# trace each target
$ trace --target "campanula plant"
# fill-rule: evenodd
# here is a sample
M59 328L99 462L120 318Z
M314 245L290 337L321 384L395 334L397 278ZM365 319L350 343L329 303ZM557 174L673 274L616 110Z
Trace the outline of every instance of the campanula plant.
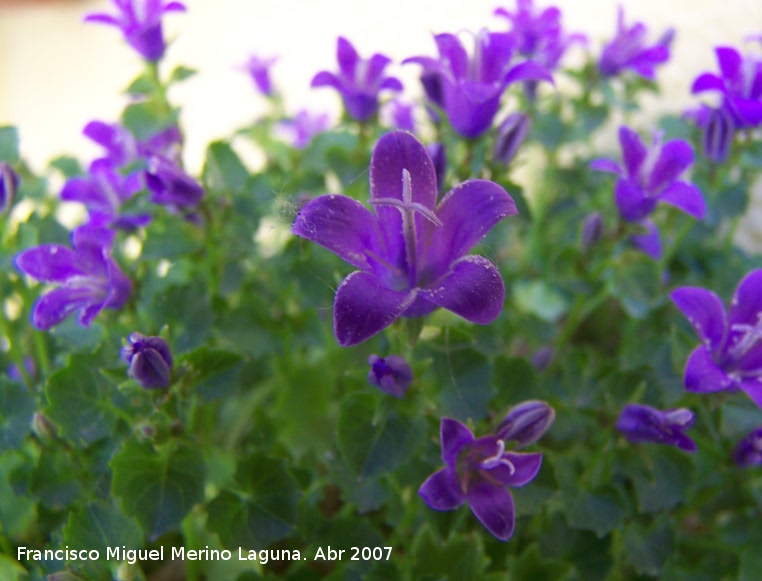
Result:
M631 2L620 7L617 29L601 40L566 28L579 14L530 0L511 0L484 13L474 35L453 20L434 32L437 57L400 54L399 31L374 22L388 40L376 46L359 25L335 37L318 26L312 31L327 50L337 49L337 70L309 71L302 103L279 87L279 66L289 66L289 27L273 31L285 44L216 63L213 51L201 74L236 75L242 98L266 103L263 113L207 144L196 167L186 161L199 128L183 114L185 97L173 87L197 73L183 64L168 68L174 46L163 37L164 18L185 10L181 3L156 0L103 0L87 19L118 28L140 72L126 86L121 114L80 120L90 159L63 154L38 171L26 154L25 127L0 127L0 578L12 580L271 579L758 579L762 426L762 270L757 195L762 157L758 113L762 108L758 57L731 47L709 48L681 92L694 108L684 114L665 93L660 69L692 32L682 27L651 38L650 23L632 23ZM344 118L313 108L310 81L341 96ZM431 29L406 15L405 32L427 42ZM419 75L423 87L401 86L402 74ZM209 119L217 119L220 105L211 96ZM361 41L371 58L361 57L352 43ZM180 26L197 17L191 5Z

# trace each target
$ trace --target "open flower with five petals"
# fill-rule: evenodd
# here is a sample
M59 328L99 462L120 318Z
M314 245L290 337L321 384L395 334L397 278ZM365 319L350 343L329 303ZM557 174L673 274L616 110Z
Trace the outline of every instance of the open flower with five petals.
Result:
M670 298L686 317L703 342L689 356L685 369L684 382L687 391L698 392L732 391L743 390L762 409L762 269L757 269L748 274L738 285L727 312L721 300L714 292L698 287L681 287L671 293Z
M15 266L23 273L43 282L59 284L58 287L42 295L35 304L32 314L32 322L38 329L46 330L58 324L75 311L79 311L79 324L87 327L103 308L120 309L126 302L132 290L131 282L110 256L114 238L114 232L105 228L85 224L72 232L73 249L57 244L45 244L22 252L15 257Z
M399 317L421 317L441 306L477 324L488 324L498 316L502 308L505 291L502 279L495 265L484 257L466 254L500 219L518 213L514 201L501 186L487 180L468 180L447 193L437 207L437 181L434 166L424 146L410 133L395 131L382 136L373 152L370 168L370 202L374 207L374 213L352 198L340 195L322 195L303 207L293 225L293 232L325 247L359 269L348 276L337 289L334 306L334 329L338 342L343 346L355 345L378 333Z
M340 70L337 74L327 71L318 72L311 81L311 87L320 87L329 86L335 88L341 95L346 111L351 117L360 122L368 121L377 113L379 104L378 95L381 90L401 91L403 87L401 82L397 78L390 76L384 76L384 70L392 60L382 54L374 54L371 58L366 60L361 58L351 43L343 37L339 37L337 47L337 58Z
M186 11L185 5L176 1L165 2L161 0L112 0L117 9L117 15L98 13L89 14L85 18L85 22L96 22L115 26L121 30L128 43L145 59L152 62L158 61L163 57L166 47L163 35L162 24L162 17L165 12L180 11Z
M439 55L438 59L420 56L406 59L403 64L410 63L421 64L424 68L423 80L427 94L433 103L444 109L454 130L465 138L477 138L489 129L499 108L502 95L509 84L519 81L553 81L552 76L542 65L529 61L513 66L511 62L515 47L513 37L508 33L491 33L484 29L474 38L474 52L470 56L456 35L447 33L434 35Z
M467 502L474 514L491 534L504 541L512 536L515 523L515 510L513 498L508 488L524 486L535 478L541 466L543 454L506 452L504 440L494 434L476 439L467 426L454 419L442 418L440 432L442 456L445 467L431 475L420 487L419 494L426 504L434 510L443 511L453 510Z
M622 219L628 222L638 223L645 227L646 234L633 236L633 243L651 257L657 260L661 255L661 244L658 229L648 218L659 202L667 203L698 219L703 219L706 209L702 194L694 184L679 179L695 160L692 148L686 141L678 139L662 143L662 133L655 132L650 147L646 146L635 131L623 125L618 131L624 166L610 159L597 159L590 164L592 170L613 172L619 176L615 189L615 201Z

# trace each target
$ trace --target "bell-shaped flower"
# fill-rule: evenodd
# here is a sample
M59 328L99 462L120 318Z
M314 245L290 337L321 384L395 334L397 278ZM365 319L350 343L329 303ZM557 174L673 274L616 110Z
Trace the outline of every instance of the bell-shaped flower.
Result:
M536 477L542 462L542 453L518 453L505 451L505 442L497 436L487 436L476 439L468 427L454 419L442 418L440 432L442 456L445 467L431 475L419 488L419 495L430 508L440 511L455 510L467 501L473 513L489 532L497 538L504 541L512 536L515 524L515 510L513 498L508 488L524 486Z
M270 69L277 61L279 57L269 57L265 58L254 55L250 55L248 59L241 69L248 74L257 89L265 96L272 96L274 91L270 75Z
M292 146L298 149L305 149L311 142L313 137L329 129L332 124L330 117L327 113L314 113L308 110L304 109L291 118L284 119L277 124L276 129L276 134L288 140Z
M382 358L372 354L367 361L370 366L368 377L368 382L377 387L383 392L398 398L402 398L413 379L413 373L410 366L403 356L392 355Z
M90 166L88 175L69 179L64 186L61 192L61 199L65 201L75 201L84 204L88 211L91 225L119 228L130 231L147 225L151 218L149 214L121 214L121 207L126 202L136 193L142 189L142 185L138 175L123 177L116 172L109 160L104 158L94 161Z
M619 128L619 135L624 166L612 160L606 159L595 159L590 166L592 170L613 172L619 176L615 189L615 201L622 219L628 222L639 223L646 228L647 233L633 237L633 243L654 259L661 257L661 246L658 229L647 218L655 209L659 202L667 203L698 219L703 219L706 209L702 194L694 184L678 179L692 165L694 158L692 147L686 141L678 139L662 143L662 133L654 132L652 146L647 147L636 132L625 126Z
M22 252L15 257L15 264L18 270L40 281L60 285L39 298L32 311L32 322L39 329L46 330L58 324L75 311L79 311L79 324L87 327L103 308L120 309L128 299L132 288L130 280L125 276L111 257L114 235L114 231L91 225L78 227L72 234L73 249L57 244L45 244Z
M173 358L168 344L163 338L155 336L145 336L135 331L129 336L127 345L122 348L121 353L122 358L129 364L128 375L135 380L143 387L149 389L161 389L166 388L170 385L173 362Z
M515 65L511 64L514 51L514 41L509 33L490 33L485 29L475 36L474 51L470 56L456 35L447 33L436 35L435 39L440 59L420 56L406 59L402 64L413 63L422 65L427 76L427 92L434 103L444 109L454 130L465 138L476 138L488 130L500 106L500 101L506 87L516 81L553 81L552 76L543 66L530 61Z
M670 57L670 45L674 35L674 29L669 29L654 45L648 46L646 39L648 32L646 26L639 22L628 28L625 24L623 6L618 7L617 31L615 37L604 47L599 64L600 73L605 77L611 77L616 76L628 69L649 80L655 80L655 67L668 61Z
M743 467L749 467L762 464L762 426L753 431L747 436L741 440L734 450L732 454L733 459L738 466Z
M149 158L145 172L145 179L146 185L151 194L150 201L159 204L181 209L185 209L196 206L201 200L204 194L204 189L197 181L185 173L179 165L162 156L154 155Z
M698 287L681 287L671 293L670 298L686 317L702 341L689 357L685 368L684 385L688 391L697 392L733 391L742 390L762 409L762 268L749 273L739 284L730 303L730 309L726 310L720 298L714 292Z
M726 109L731 116L736 127L741 128L755 127L762 123L762 58L751 56L742 56L736 49L729 47L717 47L715 51L720 71L719 75L707 72L702 74L693 81L692 90L694 94L708 91L720 93L723 98L721 107Z
M531 118L525 113L518 112L508 115L499 125L493 148L493 162L508 166L511 163L517 154L519 149L528 136L531 128Z
M628 404L622 411L615 427L632 443L656 443L675 446L687 452L693 452L697 449L695 442L683 432L693 425L695 418L693 412L685 408L681 408L662 411L647 405L637 404Z
M441 306L472 322L485 325L497 318L503 306L505 290L502 279L495 265L483 257L465 254L502 218L518 213L514 201L501 186L487 180L468 180L450 191L436 207L437 184L434 166L424 146L411 134L396 130L383 136L373 151L370 168L370 203L374 206L375 214L352 198L340 195L322 195L303 206L293 225L293 232L325 247L359 269L348 276L337 289L334 306L334 329L338 342L343 346L355 345L376 334L400 317L421 317Z
M339 73L335 74L328 71L321 71L314 76L311 82L311 87L322 87L327 86L335 88L341 95L347 113L354 119L360 122L368 121L377 113L379 104L379 94L380 90L402 91L403 87L401 82L397 78L390 76L384 76L384 70L392 60L382 54L374 54L371 58L366 60L361 58L351 43L343 37L339 37L337 47L337 58L339 66Z
M163 57L166 47L163 35L162 24L162 17L165 12L182 11L187 10L182 3L176 1L164 2L164 0L112 0L117 10L117 15L98 13L89 14L85 18L85 22L96 22L115 26L121 30L127 42L146 60L152 62L158 61Z

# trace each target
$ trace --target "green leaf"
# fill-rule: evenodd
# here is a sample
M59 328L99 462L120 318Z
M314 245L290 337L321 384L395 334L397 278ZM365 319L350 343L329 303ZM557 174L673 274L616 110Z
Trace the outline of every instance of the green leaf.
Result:
M27 581L28 577L28 573L20 563L10 556L4 554L0 554L0 579L7 581Z
M113 471L112 490L122 501L126 513L137 518L151 541L171 530L175 530L194 505L202 501L206 469L201 451L198 447L175 441L171 441L158 450L147 444L141 444L131 440L115 455L110 464Z
M636 318L642 318L656 307L665 302L661 286L662 275L659 263L650 259L644 255L633 251L623 254L619 263L616 267L606 272L604 276L608 281L611 295L618 297L622 305L629 315Z
M0 524L2 524L4 535L12 539L17 538L22 538L27 531L34 523L36 514L35 503L26 490L16 482L16 474L28 470L32 461L24 455L16 451L9 451L0 454Z
M519 281L513 285L513 297L517 307L525 313L532 314L549 323L555 323L566 313L569 307L569 302L561 292L541 280Z
M80 494L83 487L81 482L82 478L72 461L70 454L62 450L56 449L41 455L37 466L31 475L30 490L35 497L44 505L54 510L62 510L76 501Z
M576 496L568 496L564 499L566 515L570 526L582 530L593 531L600 539L620 526L626 514L618 494L610 487L601 487L589 492L584 492Z
M58 170L63 174L66 179L84 174L81 164L77 158L70 156L63 155L55 158L49 162L50 167L52 167Z
M13 164L19 161L19 138L17 128L12 126L2 126L0 129L0 161L5 161Z
M98 499L87 504L77 511L70 514L69 518L63 529L64 541L70 546L98 550L102 556L105 556L107 548L124 546L130 549L143 547L143 534L136 520L125 516L119 507L113 503Z
M437 374L443 387L441 398L442 414L463 421L470 419L477 421L486 416L489 403L495 394L495 390L490 381L491 371L488 360L481 352L469 347L447 353L445 362L434 369Z
M203 173L206 181L213 190L234 191L239 191L243 189L250 174L228 142L222 141L215 141L208 146Z
M149 96L155 92L156 87L155 82L149 74L143 73L133 79L125 91L128 95L140 97L145 96Z
M244 358L239 354L227 351L210 349L206 347L201 347L184 357L184 362L191 367L191 371L194 375L194 388L206 401L212 401L231 391L237 384L237 380L244 363Z
M95 358L91 356L71 355L67 361L67 366L49 377L45 392L48 403L45 413L59 428L62 437L79 446L86 446L113 433L116 426L117 417L110 404L110 392L114 387L97 371Z
M544 580L560 581L573 578L571 564L562 560L554 558L550 558L546 555L542 554L537 544L533 544L522 552L520 557L515 557L508 559L507 568L511 573L511 579Z
M299 484L286 468L283 461L269 458L261 454L256 454L240 462L236 480L246 494L237 494L224 489L214 500L207 504L208 519L207 524L209 530L218 534L223 544L228 548L239 547L250 549L261 549L292 534L296 529L297 507L301 494Z
M7 377L0 377L0 450L13 449L19 447L29 432L33 415L36 409L36 398L22 384L10 381Z
M172 72L167 83L168 85L183 81L197 74L196 70L180 65L179 64Z
M439 543L428 527L421 530L414 540L412 548L413 570L413 579L419 579L423 577L434 579L481 579L487 565L487 561L482 544L480 535L468 536L453 536L445 543Z
M665 522L650 527L634 522L627 527L624 540L625 548L628 560L638 573L658 578L666 561L673 555L675 542L675 534L671 527Z
M338 421L338 446L345 461L352 472L359 477L368 478L393 471L411 458L417 450L423 438L425 427L422 417L412 418L405 416L394 410L377 413L381 396L374 393L360 393L349 397L342 406Z
M202 246L202 233L200 229L178 216L167 216L160 220L155 220L147 231L147 236L142 248L141 258L148 260L166 259L171 260L193 254Z
M740 570L738 578L738 581L758 581L759 579L760 571L762 571L762 552L759 551L758 547L754 547L743 551L740 556Z
M636 471L631 475L633 479L640 512L645 513L664 511L671 509L684 499L694 472L694 466L690 459L681 451L664 446L649 446L646 458L643 463L645 469Z

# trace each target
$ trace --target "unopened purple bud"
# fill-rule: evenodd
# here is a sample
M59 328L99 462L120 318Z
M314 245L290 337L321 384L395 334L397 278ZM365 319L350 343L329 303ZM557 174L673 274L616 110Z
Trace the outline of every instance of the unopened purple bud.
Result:
M121 356L129 365L128 374L145 388L150 389L159 389L166 388L170 385L173 360L168 343L164 339L154 336L147 337L136 332L130 335L128 339L129 343L121 350Z
M447 159L445 146L441 143L435 142L426 146L426 149L433 163L436 176L438 192L442 193L444 186L444 179L447 169Z
M368 362L371 368L368 374L368 380L371 384L380 388L383 392L398 398L403 397L413 379L413 373L411 367L402 356L392 355L382 358L375 355L370 355Z
M539 372L545 371L552 360L555 353L553 347L546 345L538 348L532 356L531 361L534 368Z
M526 139L529 133L531 126L531 119L526 113L513 113L502 122L498 128L493 150L493 162L508 165L514 159L520 147Z
M623 409L615 426L631 443L657 443L675 446L687 452L693 452L697 449L695 442L683 432L694 424L694 413L685 408L681 408L663 411L646 405L630 404Z
M537 441L551 426L555 418L555 411L548 403L538 400L529 400L512 407L501 422L497 430L497 437L502 440L511 440L517 442L516 449L523 448Z
M13 205L20 180L18 175L7 162L0 162L0 215L5 214Z
M762 426L753 431L741 441L739 443L732 453L733 460L741 467L748 467L762 464Z
M600 241L603 235L604 227L604 223L602 214L596 211L588 215L585 219L583 223L581 239L581 244L583 252L587 252Z
M703 128L702 147L704 155L706 158L715 163L721 163L727 159L735 133L735 124L731 114L723 107L709 110L705 124Z
M204 195L204 190L201 185L170 160L159 156L152 156L148 161L145 177L148 189L151 193L150 200L155 203L165 205L171 205L179 207L196 206Z

